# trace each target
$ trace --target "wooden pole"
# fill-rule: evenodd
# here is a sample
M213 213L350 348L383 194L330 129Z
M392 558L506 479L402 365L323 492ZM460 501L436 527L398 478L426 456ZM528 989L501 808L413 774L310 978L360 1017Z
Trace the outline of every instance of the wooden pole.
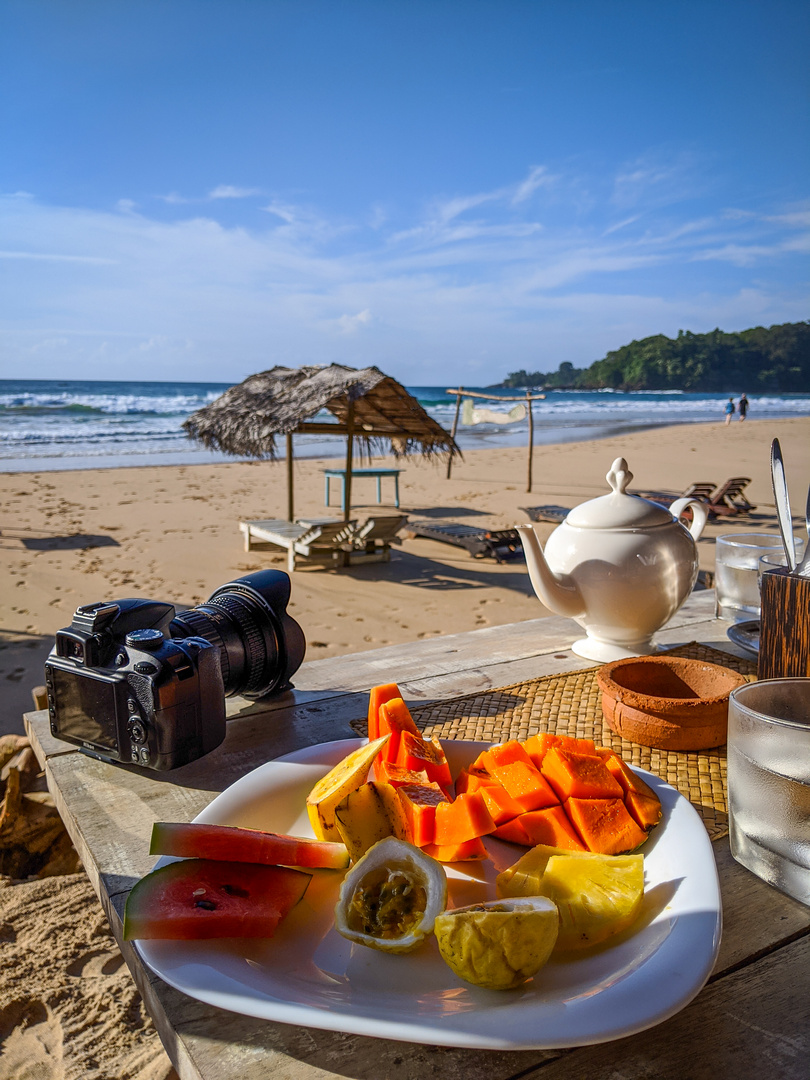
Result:
M528 415L528 462L527 493L532 491L533 442L533 424L532 397L527 389L526 396Z
M455 442L460 410L461 399L463 391L463 387L459 387L456 394L456 405L454 418L451 435L454 442ZM451 448L448 460L446 479L450 479L453 459L453 452Z
M287 512L289 521L293 523L294 517L293 473L293 440L292 433L287 433L286 438L286 457L287 479Z
M346 463L344 489L344 521L348 521L351 509L351 485L352 475L353 453L354 411L354 403L349 401L347 416L347 440Z

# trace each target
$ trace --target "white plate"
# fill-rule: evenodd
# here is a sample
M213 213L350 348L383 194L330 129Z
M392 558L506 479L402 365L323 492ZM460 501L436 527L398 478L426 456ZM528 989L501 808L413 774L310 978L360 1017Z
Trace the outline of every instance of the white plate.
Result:
M675 790L651 774L639 772L661 798L664 819L642 849L645 856L645 897L642 915L634 927L601 948L573 960L551 962L523 988L506 992L480 990L458 979L442 961L432 936L414 955L394 956L349 943L333 929L333 912L342 873L316 870L307 892L271 939L193 942L139 941L136 945L145 963L170 985L203 1002L249 1016L324 1029L438 1045L490 1049L560 1048L601 1042L629 1035L661 1022L680 1010L698 993L712 970L720 942L721 910L717 873L708 835L695 809ZM316 781L362 741L353 739L312 746L261 766L218 796L195 820L311 836L304 799ZM488 839L492 862L466 864L467 872L448 867L450 907L495 897L494 876L520 856L525 849ZM489 744L448 740L444 745L454 774Z

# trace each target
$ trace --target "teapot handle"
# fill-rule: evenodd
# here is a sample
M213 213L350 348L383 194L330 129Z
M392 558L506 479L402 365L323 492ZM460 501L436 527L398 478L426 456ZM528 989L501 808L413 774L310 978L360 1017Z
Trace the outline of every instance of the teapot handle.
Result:
M679 519L686 508L691 506L693 511L693 519L688 529L694 540L697 541L702 533L708 519L709 513L706 503L701 500L686 497L679 499L672 503L670 510L674 518Z

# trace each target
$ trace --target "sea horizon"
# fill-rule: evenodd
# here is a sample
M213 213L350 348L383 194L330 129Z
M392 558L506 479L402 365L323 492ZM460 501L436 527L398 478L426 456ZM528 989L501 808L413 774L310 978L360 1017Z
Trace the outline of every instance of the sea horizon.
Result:
M195 465L247 460L208 450L188 438L180 425L187 417L234 384L167 380L93 380L1 379L0 384L0 472L18 472L165 465ZM550 390L532 406L535 446L598 439L627 432L675 424L721 422L729 394L676 391ZM508 424L485 423L469 427L459 423L456 440L462 451L527 445L528 418ZM776 419L810 415L810 394L752 394L742 387L750 399L750 419ZM449 432L454 420L457 386L405 386L427 412ZM345 439L339 436L296 435L293 452L297 458L339 458L345 451ZM464 391L486 396L474 399L474 405L505 413L526 394L521 388L464 386ZM278 457L284 457L284 438L277 440Z

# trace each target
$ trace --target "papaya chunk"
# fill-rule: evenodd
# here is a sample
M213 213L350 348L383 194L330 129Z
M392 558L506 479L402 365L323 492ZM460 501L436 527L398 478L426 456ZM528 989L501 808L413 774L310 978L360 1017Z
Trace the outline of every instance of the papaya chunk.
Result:
M495 745L481 755L486 769L492 776L494 767L505 766L520 761L528 764L532 763L528 753L520 742L516 740L510 740L502 744Z
M630 791L625 795L625 805L633 818L642 830L648 833L660 822L662 815L662 809L659 799L655 796L650 798L640 792Z
M508 793L521 807L524 812L560 803L557 796L541 774L530 761L515 760L511 763L501 766L497 765L492 768L492 775L498 780Z
M565 850L582 851L587 850L577 834L561 805L525 813L519 820L532 845L540 844Z
M452 791L452 778L446 757L439 741L435 736L429 741L424 740L418 732L416 736L408 730L403 730L401 735L397 763L405 769L426 772L431 782L436 782L444 791Z
M422 785L405 784L396 789L406 817L414 845L421 847L434 842L436 808L439 804L448 802L447 797L438 784Z
M561 801L571 798L599 799L616 797L621 798L624 793L621 785L608 769L605 763L596 755L592 756L564 750L560 747L554 747L547 752L542 762L542 774L551 785Z
M542 733L533 735L523 743L524 748L536 768L541 769L543 759L548 750L555 746L559 746L561 741L559 736L553 735L549 733Z
M387 783L396 788L406 784L429 785L430 781L425 771L419 771L407 770L395 763L382 760L378 757L373 766L375 777L379 782Z
M379 711L379 724L381 736L390 733L391 737L384 753L385 759L392 762L398 762L403 733L409 733L414 739L422 740L422 736L414 721L402 697L396 697L381 703Z
M454 801L437 804L435 812L435 829L433 842L438 846L445 846L462 843L493 832L496 827L483 799L481 791L458 795Z
M646 835L630 814L621 798L605 799L571 797L564 803L564 810L588 850L601 854L622 854L633 851L646 839Z
M498 826L491 835L499 839L529 847L533 846L533 843L522 824L523 814Z
M371 688L369 695L368 718L368 735L369 741L373 741L380 736L379 711L381 705L395 697L401 697L401 693L396 683L390 683L376 686Z
M479 784L478 790L496 826L519 816L524 812L522 805L509 794L503 786L497 783Z
M449 845L443 845L429 844L424 847L424 852L441 863L450 863L464 861L482 860L488 858L488 854L481 839L476 838L459 844Z

